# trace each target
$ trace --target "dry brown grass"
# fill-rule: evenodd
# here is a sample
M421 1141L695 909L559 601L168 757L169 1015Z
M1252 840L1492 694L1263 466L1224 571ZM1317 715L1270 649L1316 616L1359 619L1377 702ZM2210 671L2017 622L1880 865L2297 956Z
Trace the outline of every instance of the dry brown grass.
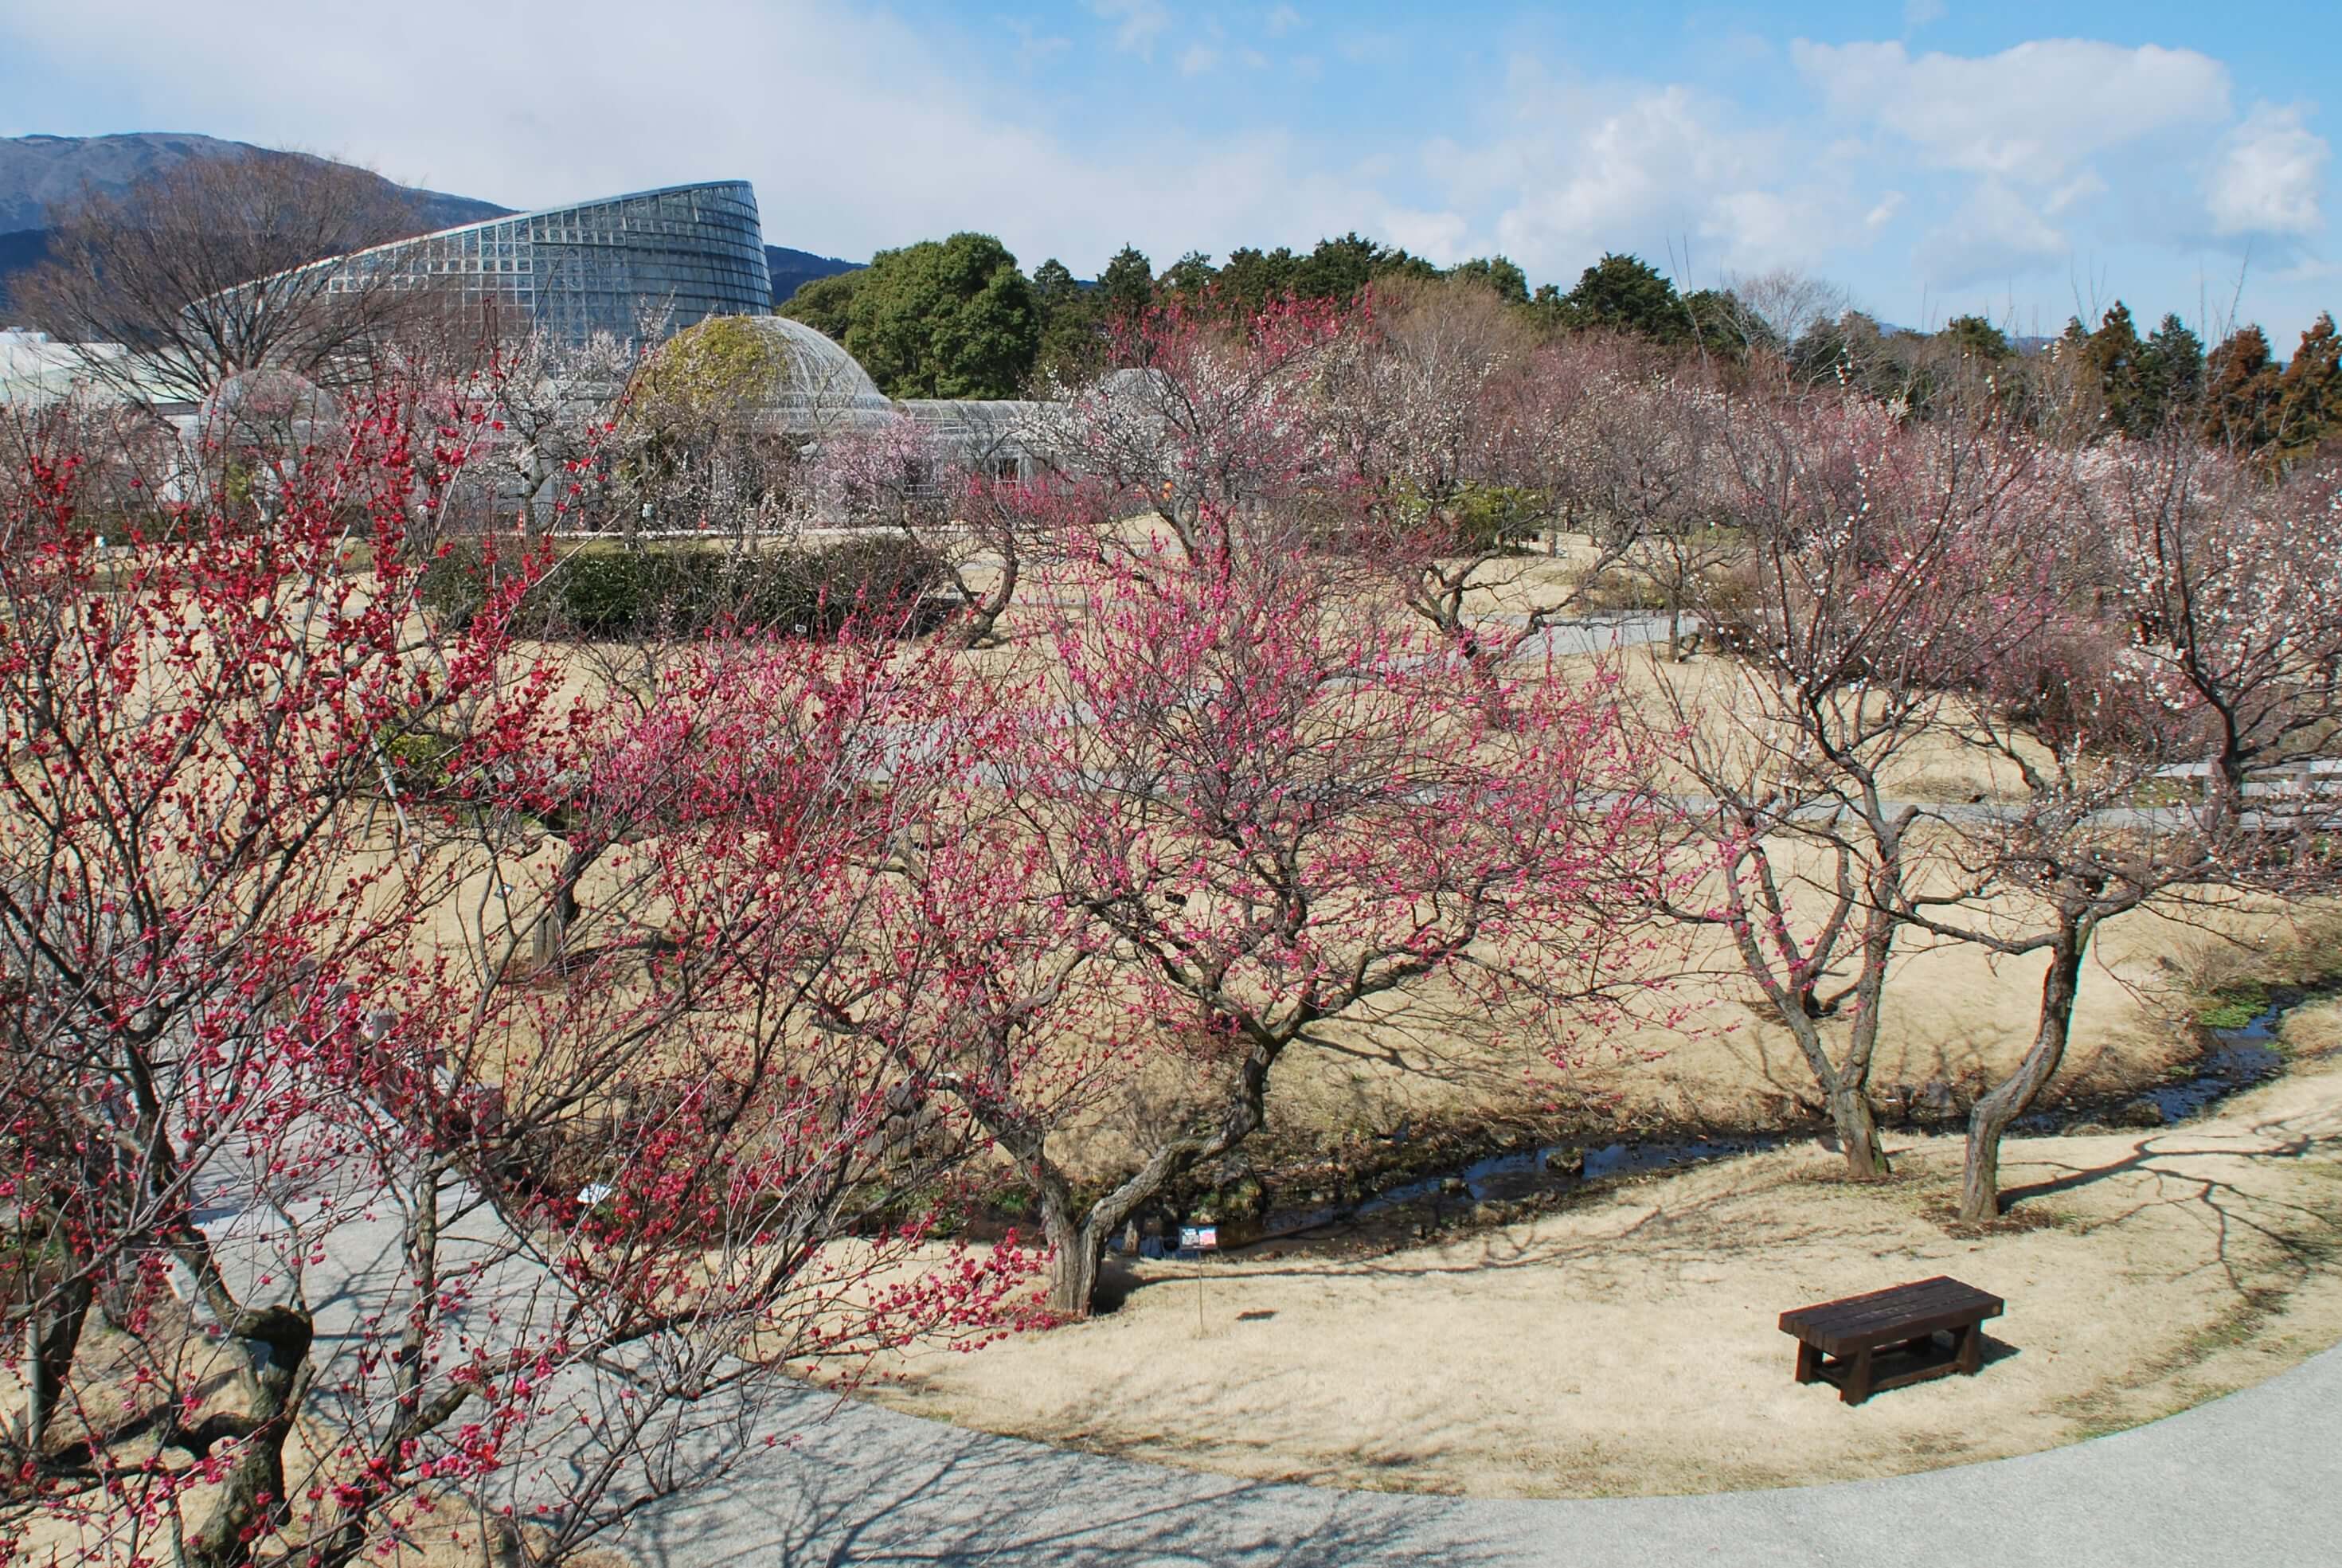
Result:
M1261 1259L1206 1266L1141 1263L1127 1303L1115 1314L957 1357L912 1357L885 1401L976 1427L1254 1478L1487 1495L1608 1495L1692 1492L1877 1476L2028 1452L2155 1417L2266 1377L2342 1336L2342 1064L2328 1064L2240 1097L2216 1118L2163 1133L2017 1141L2003 1174L2016 1206L2012 1222L1965 1233L1937 1222L1957 1182L1957 1140L1891 1138L1903 1177L1871 1186L1834 1179L1835 1162L1807 1145L1632 1184L1562 1213L1370 1261ZM1791 1347L1773 1321L1787 1306L1947 1272L2007 1298L1986 1372L1881 1395L1857 1410L1791 1380Z

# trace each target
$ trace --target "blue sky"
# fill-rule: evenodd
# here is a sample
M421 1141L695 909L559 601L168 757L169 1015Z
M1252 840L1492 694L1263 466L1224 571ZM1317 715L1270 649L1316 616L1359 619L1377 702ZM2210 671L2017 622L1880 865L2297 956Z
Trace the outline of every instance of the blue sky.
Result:
M347 155L396 177L525 207L694 178L752 177L770 242L850 256L967 226L997 233L1029 266L1054 254L1085 275L1127 240L1164 265L1185 250L1296 244L1353 227L1445 261L1502 251L1539 281L1568 282L1604 249L1636 250L1697 286L1786 268L1833 279L1886 320L1927 326L1969 310L2044 332L2122 298L2150 321L2168 309L2211 327L2259 319L2285 345L2342 291L2327 89L2342 35L2342 7L2285 0L2242 4L1807 4L1627 12L1616 5L1176 4L1172 0L906 0L886 6L799 0L411 0L365 8L285 0L0 0L0 134L185 130Z

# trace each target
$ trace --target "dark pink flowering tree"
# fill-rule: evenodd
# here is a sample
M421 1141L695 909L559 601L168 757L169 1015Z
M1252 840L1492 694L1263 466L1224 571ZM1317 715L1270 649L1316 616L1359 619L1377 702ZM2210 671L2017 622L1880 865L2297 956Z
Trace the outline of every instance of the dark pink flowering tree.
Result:
M942 1081L1034 1187L1054 1257L1049 1305L1066 1316L1090 1311L1106 1241L1172 1181L1237 1148L1264 1126L1276 1064L1320 1026L1401 1001L1472 1008L1564 1046L1573 1023L1601 1014L1646 976L1639 922L1654 908L1662 865L1648 809L1628 790L1625 734L1606 679L1544 678L1507 694L1517 722L1494 727L1436 638L1392 622L1374 599L1343 592L1319 555L1296 549L1186 552L1167 540L1152 552L1091 564L1074 578L1051 674L1026 697L1022 740L998 761L997 791L925 855L920 880L976 902L964 908L929 893L906 925L948 940L924 993L958 1024L959 1049ZM1137 1164L1106 1192L1079 1199L1060 1153L1067 1109L1151 1068L1179 1084L1178 1104L1141 1130ZM990 884L946 869L964 856L996 871Z
M804 1004L923 804L966 703L881 643L716 643L679 654L646 702L607 704L509 634L523 569L459 630L417 614L407 527L438 509L476 426L466 417L418 419L387 394L349 412L335 447L280 454L258 515L200 506L131 514L103 564L80 513L79 461L35 451L0 504L0 1288L30 1333L1 1351L29 1406L7 1442L0 1525L17 1548L63 1561L340 1563L435 1534L468 1536L523 1560L555 1561L776 1432L786 1373L925 1332L981 1336L1024 1262L928 1253L908 1198L966 1146L946 1124L906 1150L892 1136L901 1068L817 1027ZM587 801L602 843L592 875L568 877L549 820ZM534 962L530 936L565 885L570 905L560 964Z

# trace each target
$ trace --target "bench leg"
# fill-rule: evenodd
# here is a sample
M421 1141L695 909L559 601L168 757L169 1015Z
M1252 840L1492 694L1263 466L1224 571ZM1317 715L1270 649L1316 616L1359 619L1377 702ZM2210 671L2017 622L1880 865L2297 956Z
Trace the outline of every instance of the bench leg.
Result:
M1798 1345L1796 1373L1796 1382L1801 1385L1819 1381L1822 1355L1818 1347L1800 1342Z
M1857 1405L1865 1402L1872 1393L1873 1373L1873 1351L1867 1347L1855 1352L1841 1390L1842 1403Z
M1975 1375L1981 1371L1982 1335L1980 1323L1970 1323L1958 1331L1958 1347L1956 1364L1958 1372L1964 1375Z

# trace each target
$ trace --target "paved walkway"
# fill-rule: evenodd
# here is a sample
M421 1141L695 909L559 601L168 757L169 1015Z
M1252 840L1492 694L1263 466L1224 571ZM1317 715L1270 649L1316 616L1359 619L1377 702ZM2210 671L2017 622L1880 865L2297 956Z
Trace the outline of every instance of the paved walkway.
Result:
M1844 1565L1847 1568L2212 1568L2231 1563L2265 1567L2342 1562L2342 1347L2262 1384L2147 1427L2042 1453L1889 1480L1696 1497L1571 1501L1472 1501L1251 1484L982 1435L857 1403L836 1406L795 1448L744 1462L716 1492L636 1523L622 1545L661 1568L857 1563L1133 1568L1144 1564L1290 1564L1311 1568L1407 1563L1666 1568L1678 1564Z
M1692 1497L1563 1501L1468 1500L1251 1483L987 1435L807 1391L774 1391L752 1411L706 1410L676 1436L676 1480L703 1467L725 1473L644 1511L609 1545L657 1568L950 1563L1000 1568L1223 1564L1327 1568L1426 1563L1490 1568L1537 1563L1588 1568L1812 1565L1849 1568L2216 1568L2231 1563L2273 1568L2342 1562L2342 1346L2257 1386L2134 1431L2040 1453L1888 1480ZM332 1355L345 1353L346 1318L385 1288L366 1278L396 1263L400 1233L385 1193L380 1213L344 1212L316 1236L297 1233L310 1208L205 1212L230 1269L285 1270L288 1253L328 1243L306 1277ZM475 1215L506 1311L538 1311L535 1268L494 1243L492 1217ZM754 1438L773 1432L796 1434L785 1447L763 1449ZM592 1425L565 1428L589 1456Z
M2342 1563L2342 1346L2257 1386L2145 1427L2049 1452L1887 1480L1703 1496L1609 1500L1470 1500L1255 1483L992 1436L806 1390L766 1390L754 1409L727 1410L721 1396L685 1419L671 1453L678 1493L639 1513L608 1545L656 1568L886 1564L1042 1568L1221 1564L1328 1568L1426 1563L1483 1568L1555 1563L1577 1568L1817 1565L1831 1568L2276 1568ZM401 1247L393 1193L383 1193L304 1236L316 1205L205 1210L205 1222L232 1274L262 1268L285 1278L292 1255L325 1246L304 1271L330 1361L347 1355L350 1315L382 1300ZM479 1248L505 1313L545 1311L541 1275L482 1210L466 1222L454 1255ZM558 1425L570 1436L527 1464L591 1462L599 1383L576 1383L583 1425ZM756 1442L768 1432L795 1434L777 1449ZM694 1471L723 1473L695 1486Z

